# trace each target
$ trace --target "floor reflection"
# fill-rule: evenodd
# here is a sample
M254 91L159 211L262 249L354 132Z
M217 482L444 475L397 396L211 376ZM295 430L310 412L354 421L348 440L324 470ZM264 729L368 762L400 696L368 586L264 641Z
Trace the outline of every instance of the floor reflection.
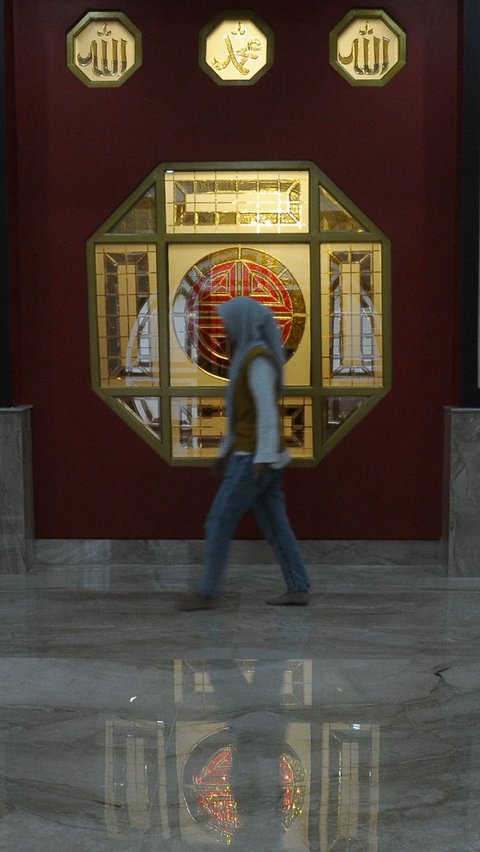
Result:
M363 850L378 852L377 829L379 798L380 725L343 714L343 718L326 719L312 688L314 667L312 659L272 661L238 659L230 662L176 659L171 665L171 681L160 702L163 720L108 720L105 725L105 824L110 837L117 837L134 828L152 832L167 842L172 836L182 840L187 848L231 847L248 852L284 850Z

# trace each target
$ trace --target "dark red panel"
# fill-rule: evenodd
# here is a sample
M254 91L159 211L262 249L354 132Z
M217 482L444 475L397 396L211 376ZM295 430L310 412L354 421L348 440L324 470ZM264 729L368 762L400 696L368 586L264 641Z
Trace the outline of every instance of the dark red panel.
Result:
M15 122L17 177L13 203L18 206L18 258L14 267L16 380L14 402L34 404L34 462L37 536L51 538L199 538L215 484L204 469L179 470L166 465L98 399L90 389L85 240L154 167L162 161L221 160L313 160L391 238L393 297L393 390L317 469L287 471L287 491L292 518L300 538L436 539L441 535L442 407L456 402L457 212L458 9L455 0L392 0L386 9L408 32L407 64L385 87L353 88L328 64L328 34L352 4L342 0L257 2L254 10L275 30L275 65L252 87L217 86L198 66L198 31L219 9L215 2L130 0L120 7L143 33L143 67L118 89L86 88L66 67L66 33L86 11L84 0L17 0L13 3L15 53L13 118ZM255 529L246 521L240 534L252 535ZM117 9L117 4L103 3L99 9Z

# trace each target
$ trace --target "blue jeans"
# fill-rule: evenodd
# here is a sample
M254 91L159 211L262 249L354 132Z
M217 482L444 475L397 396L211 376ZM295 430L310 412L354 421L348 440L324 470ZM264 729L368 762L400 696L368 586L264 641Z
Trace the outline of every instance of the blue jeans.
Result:
M272 547L279 563L288 591L303 591L309 589L310 583L299 547L287 516L282 485L283 481L282 470L269 468L264 478L255 479L253 475L253 455L234 455L230 457L223 480L209 512L206 522L206 555L204 571L199 588L200 593L207 595L216 595L219 589L227 559L232 537L242 517L251 508L263 534Z

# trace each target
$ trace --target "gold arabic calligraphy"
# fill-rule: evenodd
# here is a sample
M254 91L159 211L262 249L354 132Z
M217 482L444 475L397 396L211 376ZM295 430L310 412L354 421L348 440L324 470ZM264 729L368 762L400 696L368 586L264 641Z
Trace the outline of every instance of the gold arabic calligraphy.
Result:
M107 30L107 24L105 24L103 30L96 32L100 38L100 47L96 39L91 41L89 52L86 56L77 55L77 61L80 66L85 67L91 64L93 74L98 77L119 76L127 70L127 41L121 37L121 39L111 38L110 52L109 49L109 43L106 39L111 36L111 30ZM109 57L109 52L111 55L111 60Z
M370 22L366 20L365 29L358 30L363 39L355 38L353 41L351 51L348 56L343 56L339 53L339 61L344 65L350 65L353 61L353 69L355 74L360 75L375 75L379 73L384 74L389 66L389 47L390 39L384 35L381 39L375 36L371 39L366 37L373 35L373 27L370 27ZM370 50L373 46L373 57ZM381 62L380 59L380 53L382 53ZM369 63L373 60L373 65Z
M261 41L257 38L249 39L246 45L235 50L231 36L243 36L246 31L241 27L241 23L239 22L237 30L230 33L225 36L225 42L227 50L227 56L224 61L220 61L213 57L212 66L217 70L224 70L231 62L238 72L244 76L248 76L251 69L244 67L249 60L258 60L258 53L261 49Z

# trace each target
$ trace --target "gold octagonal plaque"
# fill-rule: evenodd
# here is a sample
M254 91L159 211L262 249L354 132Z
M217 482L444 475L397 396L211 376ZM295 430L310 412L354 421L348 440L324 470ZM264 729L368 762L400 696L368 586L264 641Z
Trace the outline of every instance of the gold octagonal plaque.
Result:
M354 9L349 12L330 33L330 64L353 86L381 86L386 84L406 63L406 33L383 9Z
M242 85L256 83L270 67L273 62L273 31L252 11L229 11L219 13L200 31L199 42L199 64L208 75L219 85Z
M141 33L122 12L100 12L94 11L86 14L67 35L67 64L70 69L85 85L93 87L120 86L141 66L142 57Z

